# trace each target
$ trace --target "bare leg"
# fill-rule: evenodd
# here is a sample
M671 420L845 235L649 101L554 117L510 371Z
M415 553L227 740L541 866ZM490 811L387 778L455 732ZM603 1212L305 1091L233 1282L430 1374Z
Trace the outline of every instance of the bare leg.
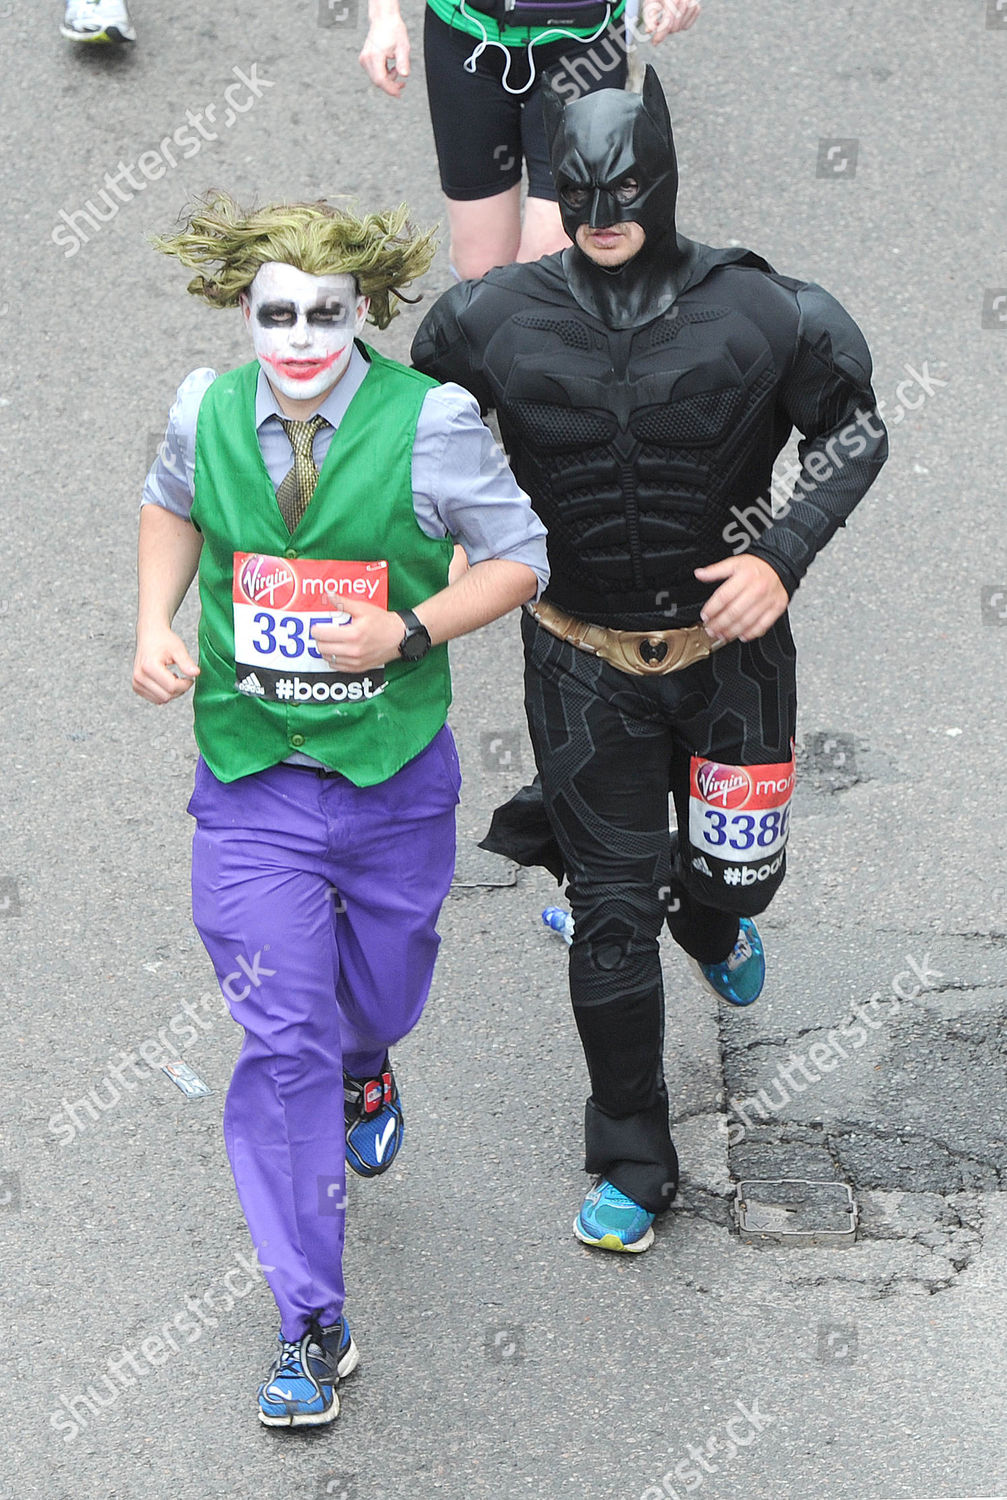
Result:
M558 204L550 200L528 196L525 205L523 223L516 259L522 262L535 261L543 256L568 248L570 241L562 225Z
M517 256L521 238L520 217L520 184L490 197L468 201L446 199L450 231L450 253L452 266L463 280L481 276L493 267L512 263Z

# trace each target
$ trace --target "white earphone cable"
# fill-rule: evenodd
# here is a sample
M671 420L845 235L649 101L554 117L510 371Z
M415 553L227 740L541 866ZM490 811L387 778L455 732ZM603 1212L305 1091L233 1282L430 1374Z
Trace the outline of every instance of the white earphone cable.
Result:
M597 40L607 28L611 19L612 5L607 2L604 20L595 33L587 37L580 37L566 28L551 28L528 40L527 47L529 74L528 82L521 88L511 88L507 80L512 60L511 49L498 40L489 38L488 31L477 13L473 13L466 4L466 0L459 0L459 12L476 23L482 32L482 37L463 66L470 74L475 73L479 58L488 47L497 46L504 52L506 61L501 80L501 86L511 96L518 97L528 91L534 83L536 75L533 48L547 38L564 37L578 42L591 43Z

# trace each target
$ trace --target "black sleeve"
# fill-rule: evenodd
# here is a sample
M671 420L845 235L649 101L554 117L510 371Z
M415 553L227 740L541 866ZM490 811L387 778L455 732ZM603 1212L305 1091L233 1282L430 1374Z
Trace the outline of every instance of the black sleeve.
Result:
M472 337L470 312L481 288L478 281L465 281L451 288L440 297L424 318L413 341L411 352L412 363L416 369L442 382L455 382L469 391L477 401L484 416L494 403L489 385L482 372L480 344Z
M800 466L791 497L750 552L771 563L792 595L811 563L871 487L888 455L887 436L871 385L872 359L860 329L838 302L819 285L800 284L796 292L799 313L796 346L780 391L779 401L790 423L804 435L798 449Z

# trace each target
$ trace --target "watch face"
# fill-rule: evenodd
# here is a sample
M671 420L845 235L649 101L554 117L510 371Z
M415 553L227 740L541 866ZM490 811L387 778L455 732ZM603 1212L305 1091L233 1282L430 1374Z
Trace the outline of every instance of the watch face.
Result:
M401 656L408 661L416 661L422 659L427 653L430 648L430 640L426 631L422 627L407 634L399 649Z

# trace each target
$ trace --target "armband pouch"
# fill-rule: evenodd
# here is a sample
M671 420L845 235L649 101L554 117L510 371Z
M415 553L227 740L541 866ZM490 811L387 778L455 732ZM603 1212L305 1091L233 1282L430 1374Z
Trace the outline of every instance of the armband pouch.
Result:
M595 31L606 23L612 14L613 5L603 0L465 0L467 8L490 16L502 27L516 27L577 29Z

